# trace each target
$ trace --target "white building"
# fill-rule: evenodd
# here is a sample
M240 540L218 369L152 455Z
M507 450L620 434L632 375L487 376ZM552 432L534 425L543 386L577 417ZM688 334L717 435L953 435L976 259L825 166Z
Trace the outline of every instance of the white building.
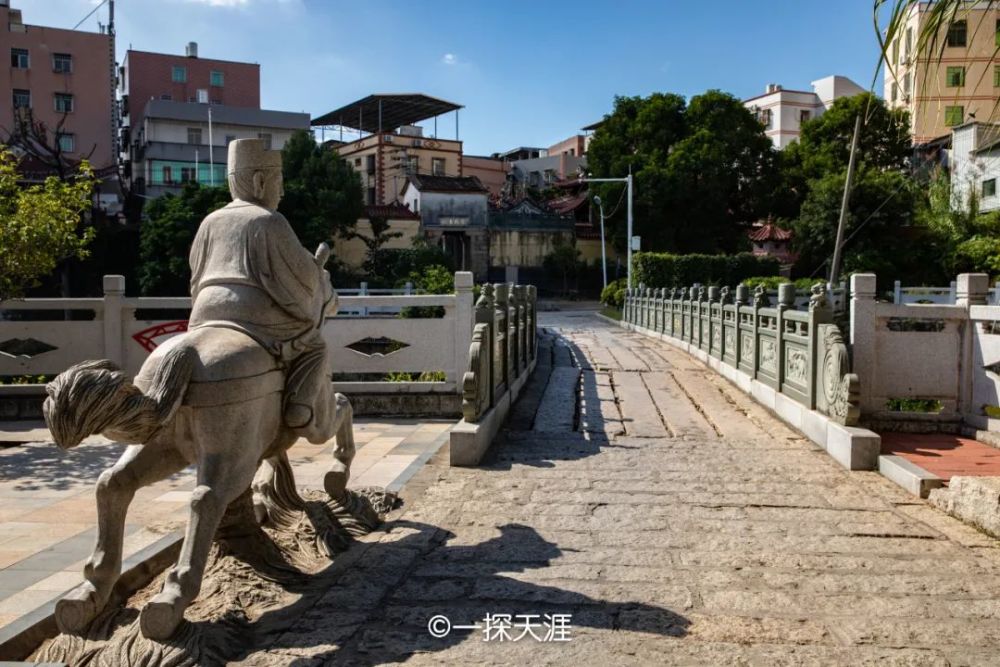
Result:
M295 131L309 129L309 114L217 105L190 103L154 99L147 103L141 125L131 128L131 140L126 161L135 192L151 198L180 190L185 183L196 180L203 185L225 185L228 144L235 139L262 138L273 150L280 150ZM208 118L211 109L212 127L210 132Z
M813 92L788 90L777 84L768 84L765 93L759 96L744 100L744 104L761 122L765 128L765 132L778 150L783 149L799 137L802 123L820 116L831 107L836 99L853 96L867 91L846 77L834 75L812 82Z
M978 209L983 212L1000 209L1000 198L997 193L997 183L1000 176L1000 124L977 122L973 121L954 128L952 133L951 168L951 190L953 207L967 211L973 198L978 198Z

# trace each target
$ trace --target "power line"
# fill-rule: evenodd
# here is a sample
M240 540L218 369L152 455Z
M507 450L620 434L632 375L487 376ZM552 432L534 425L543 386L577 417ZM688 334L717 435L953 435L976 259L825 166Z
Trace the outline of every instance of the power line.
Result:
M101 0L103 1L99 4L73 27L73 30L75 30L94 14L94 13L108 2L108 0Z

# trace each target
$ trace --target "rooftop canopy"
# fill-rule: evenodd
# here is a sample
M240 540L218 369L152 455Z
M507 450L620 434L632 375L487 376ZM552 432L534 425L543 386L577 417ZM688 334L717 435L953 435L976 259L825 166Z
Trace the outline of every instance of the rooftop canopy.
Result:
M312 120L311 126L340 126L372 133L394 129L406 125L410 125L452 111L456 111L463 106L422 94L374 94L323 115Z

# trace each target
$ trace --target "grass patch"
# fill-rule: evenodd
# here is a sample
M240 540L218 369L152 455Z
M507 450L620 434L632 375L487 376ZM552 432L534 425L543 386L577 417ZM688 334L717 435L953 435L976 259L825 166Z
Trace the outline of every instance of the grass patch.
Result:
M896 412L927 413L939 413L943 408L942 403L936 399L912 398L891 398L886 401L886 406L889 411Z
M622 317L621 310L611 306L604 306L599 312L603 315L617 321L621 321Z

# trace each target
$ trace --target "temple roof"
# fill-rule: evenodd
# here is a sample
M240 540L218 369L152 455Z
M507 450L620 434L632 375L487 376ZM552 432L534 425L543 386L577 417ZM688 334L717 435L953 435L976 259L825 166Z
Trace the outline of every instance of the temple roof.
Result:
M749 239L756 242L771 241L781 241L790 240L793 235L791 231L783 229L771 222L768 222L760 226L756 226L748 232Z
M483 185L479 178L474 176L462 177L415 174L408 177L409 184L421 192L480 193L487 193L488 189Z

